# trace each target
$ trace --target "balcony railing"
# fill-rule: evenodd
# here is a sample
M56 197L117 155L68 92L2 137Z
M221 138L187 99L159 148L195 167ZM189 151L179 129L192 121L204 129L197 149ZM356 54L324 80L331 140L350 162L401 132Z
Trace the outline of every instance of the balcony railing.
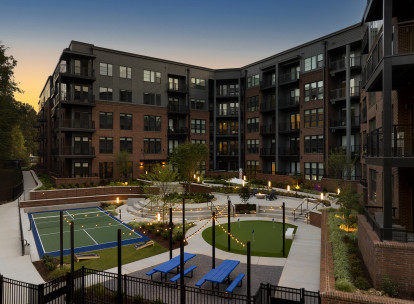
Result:
M298 72L293 73L289 72L290 73L285 73L279 74L279 85L291 82L298 81L300 76L300 73Z
M232 130L228 129L226 130L222 130L218 129L216 133L216 135L227 136L238 136L238 130Z
M167 84L167 91L181 93L187 93L188 91L187 85L184 83L176 83L170 82L168 83Z
M342 58L330 62L329 66L332 72L333 71L344 70L346 67L346 58ZM354 57L350 57L350 68L361 67L361 56L356 56Z
M294 123L280 123L279 126L279 131L282 132L299 132L300 124L301 123L298 122Z
M331 120L330 127L337 128L346 127L346 118L342 118L338 120ZM351 127L359 127L360 125L360 121L359 116L352 116L351 119Z
M355 155L359 155L361 151L361 145L351 145L351 153ZM343 151L346 151L347 147L345 146L338 146L339 149L343 149Z
M57 156L95 156L95 148L90 145L89 146L83 147L78 147L66 146L62 147L59 151L59 148L55 148L51 149L51 154Z
M237 108L233 108L223 109L217 108L217 115L220 116L238 116L239 112L239 109Z
M275 132L275 126L271 125L265 125L260 127L260 134L274 134Z
M291 147L289 148L279 148L279 155L282 156L299 156L300 152L299 147Z
M392 125L391 144L391 157L414 157L413 125L411 125ZM378 128L367 135L366 152L366 157L384 157L384 149L383 132L382 128Z
M382 60L383 56L383 34L381 33L377 41L374 46L370 55L366 62L362 75L363 82L366 83L373 73L381 60Z
M260 156L275 156L276 154L276 148L274 147L272 148L261 148L260 151Z
M168 112L171 113L185 114L188 113L188 109L187 105L183 104L169 104L168 107Z
M296 97L287 99L279 102L279 109L295 107L299 106L300 101L300 97L298 96Z
M401 226L393 224L391 228L384 228L384 214L382 206L365 206L363 212L366 219L378 236L381 242L385 239L398 242L414 242L414 231L408 230ZM393 212L392 216L395 217L395 212L396 208L393 207Z
M247 146L247 150L246 150L248 154L255 154L259 153L259 147L257 146L253 146L251 147Z
M76 68L73 66L61 63L56 67L54 74L54 82L56 81L59 76L59 75L63 75L73 77L83 77L95 78L95 72L93 68L88 69L80 68Z
M363 38L362 37L361 50L362 54L366 54L368 51L368 41L369 37L368 32L368 27L365 31Z
M238 151L217 151L216 155L219 156L238 156Z
M188 133L188 128L184 127L178 128L173 128L169 127L168 130L168 134L171 135L187 135Z
M273 111L277 108L276 107L275 103L271 102L264 102L266 103L261 103L260 106L260 111L262 112Z
M260 84L260 89L263 90L267 89L274 88L275 84L275 82L270 79L266 79L268 80L261 81Z
M65 104L87 105L95 105L95 96L92 94L90 94L86 97L81 99L79 98L73 98L75 97L70 94L61 92L60 101Z
M339 89L335 89L330 91L330 99L334 100L339 99L345 99L346 97L346 88L341 88ZM360 87L358 86L353 86L349 88L350 90L350 97L359 97L360 95Z
M63 119L65 120L60 120L58 121L58 125L56 129L78 129L91 130L95 130L95 122L91 120L81 120Z

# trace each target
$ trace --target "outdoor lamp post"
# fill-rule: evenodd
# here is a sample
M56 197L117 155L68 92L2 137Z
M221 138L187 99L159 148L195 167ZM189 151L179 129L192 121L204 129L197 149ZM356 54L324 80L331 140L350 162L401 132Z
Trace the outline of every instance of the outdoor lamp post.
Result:
M285 202L283 202L282 206L279 207L282 208L283 212L283 221L282 230L283 252L283 257L285 257Z

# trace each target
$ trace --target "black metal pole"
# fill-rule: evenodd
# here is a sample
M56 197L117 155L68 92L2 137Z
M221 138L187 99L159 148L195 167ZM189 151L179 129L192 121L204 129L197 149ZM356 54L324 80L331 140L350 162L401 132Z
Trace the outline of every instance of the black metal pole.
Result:
M184 275L184 237L182 237L180 241L180 289L180 302L181 304L185 304L186 302L185 294Z
M74 223L72 220L70 223L71 229L70 227L71 248L71 273L75 272L74 271Z
M122 211L120 208L119 213L119 219L122 219Z
M250 303L251 291L251 244L249 240L247 243L247 294L248 300Z
M230 244L231 238L230 234L231 230L231 224L230 220L231 214L230 216L231 210L231 202L232 201L228 200L228 233L229 231L228 236L228 250L230 253L231 247L231 242Z
M183 215L182 219L182 223L183 239L185 239L185 200L183 197L182 202L182 215Z
M282 205L283 211L283 226L282 230L283 242L283 257L285 257L285 203L284 201Z
M121 229L118 229L117 237L118 253L118 267L117 286L117 291L118 303L122 303L122 246L121 241L122 243L122 238Z
M60 211L60 267L62 270L63 266L63 211Z
M169 224L169 249L170 259L172 259L173 255L172 251L173 249L172 243L173 229L173 225L172 212L172 208L169 208L170 221Z
M215 269L215 212L213 212L212 215L213 219L212 217L212 269Z

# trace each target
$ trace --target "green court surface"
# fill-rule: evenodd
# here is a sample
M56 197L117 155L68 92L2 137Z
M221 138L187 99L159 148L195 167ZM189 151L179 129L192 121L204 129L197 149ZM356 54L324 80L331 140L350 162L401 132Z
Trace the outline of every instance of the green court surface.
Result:
M118 229L121 229L122 235L122 245L143 242L149 240L147 237L140 234L118 219L110 215L100 208L92 208L72 209L63 211L63 247L65 255L70 253L70 232L71 222L74 222L74 241L75 253L77 253L114 247L117 246L117 241ZM60 211L50 211L48 212L29 213L29 218L39 254L40 257L46 254L57 256L60 254Z
M240 221L231 223L231 235L244 243L251 241L251 256L276 257L283 257L282 223L269 221ZM223 231L216 222L215 233L216 248L227 251L228 238L228 234ZM231 239L231 253L247 254L247 248L243 247L241 243L237 243L236 240ZM212 245L212 226L204 230L202 234L205 241ZM293 240L285 240L285 252L287 257ZM294 228L296 233L297 226L286 224L285 229L290 228ZM227 231L228 227L226 223L221 226ZM225 220L219 219L219 223L224 223Z

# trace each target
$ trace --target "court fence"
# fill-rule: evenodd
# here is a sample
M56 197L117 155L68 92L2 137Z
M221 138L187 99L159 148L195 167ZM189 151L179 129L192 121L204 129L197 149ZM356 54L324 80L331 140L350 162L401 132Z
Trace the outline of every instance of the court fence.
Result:
M304 303L302 299L311 296L315 301L305 303L320 303L319 293L308 292L303 289L286 288L262 283L255 296L249 297L241 295L165 282L154 281L129 275L118 276L118 274L90 269L83 267L78 270L43 284L38 285L26 283L0 276L0 295L1 303L26 303L41 304L50 303L54 304L73 303L122 303L126 304L133 303L159 304L163 303L180 304L205 304L209 303L224 304L241 304L248 303L252 304L271 303L281 295L280 299L293 299L298 300L289 303Z

